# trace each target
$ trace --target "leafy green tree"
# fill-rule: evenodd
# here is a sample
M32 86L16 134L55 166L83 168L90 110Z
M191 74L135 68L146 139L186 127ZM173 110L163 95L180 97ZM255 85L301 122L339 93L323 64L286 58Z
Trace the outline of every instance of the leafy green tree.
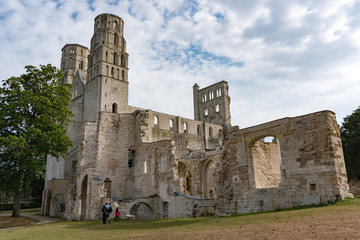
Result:
M347 170L348 178L355 180L360 180L360 106L350 115L344 118L343 124L340 130L341 132L341 137L342 141L345 160Z
M26 73L18 77L14 77L4 80L0 88L0 174L1 178L0 185L0 190L13 192L15 196L12 217L20 216L20 203L22 191L31 189L29 185L44 175L47 155L51 155L55 157L64 157L68 148L72 144L70 139L66 133L66 127L72 115L69 109L69 102L71 98L69 89L71 85L61 85L61 71L49 64L47 65L42 65L38 68L31 66L25 66Z

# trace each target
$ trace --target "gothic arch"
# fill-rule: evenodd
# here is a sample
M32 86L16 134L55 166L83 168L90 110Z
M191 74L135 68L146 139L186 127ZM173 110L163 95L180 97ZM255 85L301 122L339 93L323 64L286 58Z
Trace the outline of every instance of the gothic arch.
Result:
M214 198L215 196L214 178L215 168L214 161L211 159L204 161L204 163L201 172L201 177L202 197L205 198Z
M85 175L81 184L81 199L80 197L81 214L80 219L83 220L87 219L86 218L87 202L88 184L88 175Z

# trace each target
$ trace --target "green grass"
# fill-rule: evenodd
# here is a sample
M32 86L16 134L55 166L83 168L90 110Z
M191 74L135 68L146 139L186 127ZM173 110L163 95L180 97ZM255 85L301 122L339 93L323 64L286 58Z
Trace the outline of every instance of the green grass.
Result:
M22 209L20 210L20 214L23 213L39 213L40 215L41 209L42 208L33 208L31 209ZM12 212L12 210L2 210L4 211L0 211L0 214L11 214Z
M0 231L0 239L27 239L46 240L50 239L59 240L73 239L99 240L104 239L108 240L117 239L214 239L229 239L254 238L255 234L271 234L275 233L282 234L295 234L294 229L301 231L296 236L305 238L311 232L302 225L308 228L309 223L319 225L321 223L336 231L344 231L340 221L344 219L359 219L360 207L360 198L349 199L333 204L327 206L319 207L289 209L273 212L251 214L247 214L221 218L209 217L205 220L204 218L191 218L175 219L156 221L122 221L117 225L112 223L103 225L101 221L82 221L78 222L64 221L34 226L13 230ZM359 227L359 232L338 232L339 236L360 236L360 229ZM326 229L323 234L332 234L324 236L332 239L336 237L337 232L333 233ZM285 239L289 238L293 235L286 235ZM347 222L345 226L350 226ZM350 234L359 234L359 235L348 235Z

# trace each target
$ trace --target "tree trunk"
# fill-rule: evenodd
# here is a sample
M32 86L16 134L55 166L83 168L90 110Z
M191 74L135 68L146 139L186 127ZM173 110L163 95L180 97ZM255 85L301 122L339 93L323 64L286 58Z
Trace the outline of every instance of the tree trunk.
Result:
M21 186L16 190L14 199L13 204L12 217L20 217L20 213L21 197Z

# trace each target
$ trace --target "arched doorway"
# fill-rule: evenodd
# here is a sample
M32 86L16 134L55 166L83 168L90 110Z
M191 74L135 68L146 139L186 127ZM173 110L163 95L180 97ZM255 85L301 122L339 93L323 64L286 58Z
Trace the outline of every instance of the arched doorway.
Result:
M213 160L209 159L211 160L206 161L203 166L201 175L202 193L202 197L205 198L211 198L215 197L214 186L214 178L215 166Z
M83 179L81 186L81 203L80 201L81 209L81 214L80 218L81 220L85 220L86 218L87 200L87 192L88 180L88 176L86 175Z
M136 204L130 209L130 214L136 216L136 219L139 220L151 220L155 219L154 213L152 208L148 204L143 202L140 202Z

